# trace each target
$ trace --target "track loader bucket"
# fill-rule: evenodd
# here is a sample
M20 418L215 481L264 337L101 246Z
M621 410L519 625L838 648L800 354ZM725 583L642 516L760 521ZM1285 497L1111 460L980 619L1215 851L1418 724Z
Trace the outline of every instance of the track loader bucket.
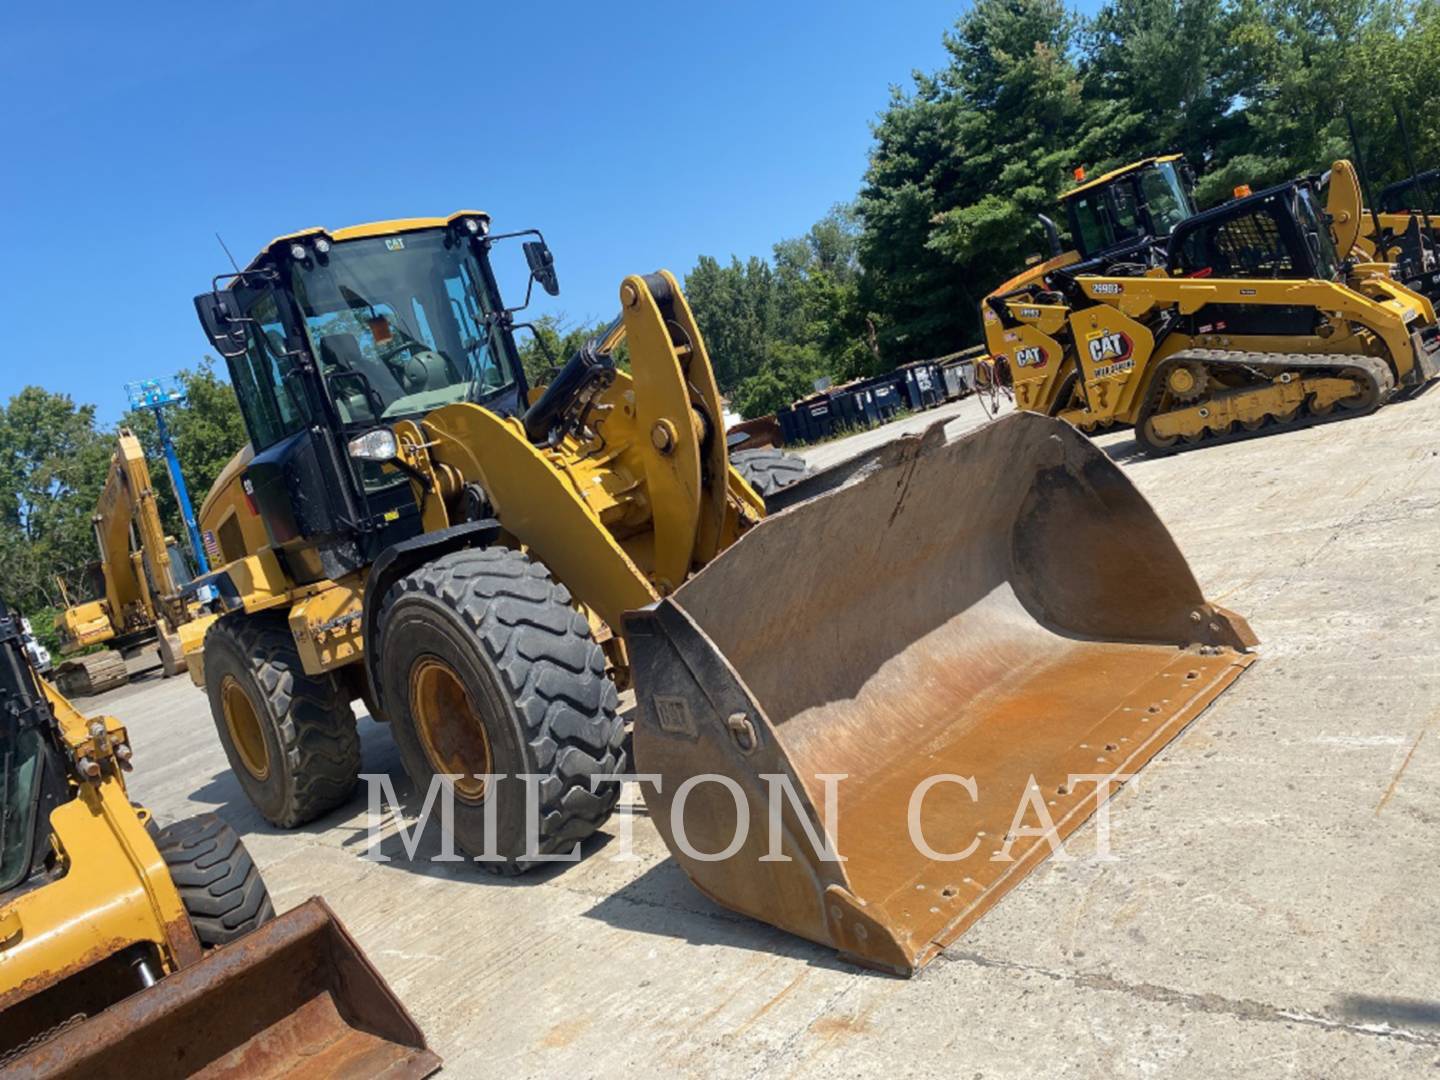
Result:
M150 1080L197 1076L208 1078L351 1077L421 1078L435 1072L441 1064L408 1014L323 900L314 898L261 928L48 1041L9 1066L20 1077L132 1078Z
M912 974L971 925L1052 850L1043 827L1062 840L1093 813L1115 780L1136 772L1228 686L1252 660L1253 636L1243 619L1206 603L1175 541L1122 471L1072 426L1033 414L1016 414L947 444L942 424L804 483L806 500L770 517L669 597L626 618L639 707L634 736L637 769L659 777L642 785L655 824L694 883L717 902L883 969Z

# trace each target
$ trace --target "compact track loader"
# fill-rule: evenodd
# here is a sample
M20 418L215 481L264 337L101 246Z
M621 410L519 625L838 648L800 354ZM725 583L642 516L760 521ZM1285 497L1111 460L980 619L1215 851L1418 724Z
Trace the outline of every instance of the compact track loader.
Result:
M323 902L315 898L276 919L264 883L240 840L218 817L206 814L159 829L147 811L130 803L123 776L132 757L127 730L111 717L86 718L33 673L26 659L17 620L0 600L0 1072L9 1077L125 1077L153 1080L202 1074L209 1077L352 1076L421 1077L439 1067L420 1032Z
M184 648L186 641L200 642L208 625L194 600L182 597L182 588L191 578L182 553L164 531L142 446L132 432L122 427L93 519L100 559L88 571L96 598L72 603L63 579L57 579L66 607L55 619L65 658L56 670L57 686L69 696L91 696L129 682L125 657L155 643L162 669L167 677L185 671ZM108 646L97 652L81 652L97 645Z
M284 236L195 304L213 344L227 357L252 442L221 475L200 513L223 553L209 582L224 612L189 661L241 786L268 820L287 827L311 820L348 799L360 763L352 699L389 725L418 792L449 776L458 845L491 870L515 873L574 846L604 823L618 796L617 775L639 770L655 822L697 884L718 901L892 971L913 971L998 898L1044 854L1027 839L1003 874L983 856L940 873L907 837L906 785L957 770L980 784L982 813L941 790L918 813L937 846L962 835L1000 836L1031 774L1063 805L1061 833L1081 823L1098 801L1052 794L1075 773L1138 767L1241 672L1254 642L1242 620L1206 604L1169 536L1121 473L1066 425L1040 417L1011 417L950 446L939 431L760 495L739 456L729 458L710 358L687 302L669 272L627 277L619 287L621 315L540 388L528 388L490 260L496 237L485 214L472 212ZM795 838L829 830L814 769L849 773L837 839L847 864L815 868ZM779 832L802 864L786 870L763 857L765 773L796 780ZM532 285L556 290L552 255L537 234L523 234ZM625 686L637 693L633 765L616 694ZM744 803L755 830L735 848L717 835ZM624 340L629 370L614 360Z
M1412 392L1440 372L1440 333L1431 301L1395 280L1391 265L1351 259L1362 226L1359 187L1349 163L1337 161L1330 174L1330 199L1322 210L1314 182L1294 181L1182 218L1161 241L1148 236L1087 259L1053 260L1006 283L985 301L983 315L991 355L1006 357L1019 408L1063 417L1088 432L1133 424L1140 447L1157 452L1370 411L1395 395Z

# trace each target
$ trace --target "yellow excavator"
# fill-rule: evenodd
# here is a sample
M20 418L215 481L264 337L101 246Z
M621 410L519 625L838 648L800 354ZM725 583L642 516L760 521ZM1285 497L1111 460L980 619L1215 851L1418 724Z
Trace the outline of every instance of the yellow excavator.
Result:
M159 828L147 810L130 802L124 777L133 760L128 730L112 717L85 717L32 670L24 650L20 622L0 600L0 1074L18 1078L132 1077L147 1080L203 1075L212 1077L347 1076L423 1077L440 1066L423 1035L323 901L313 898L277 919L264 883L238 835L210 813Z
M1120 470L1071 427L1040 416L1013 416L952 443L939 426L763 495L727 451L719 396L703 337L674 277L665 271L623 279L617 318L538 388L527 385L490 255L497 244L521 238L532 287L558 291L553 256L538 232L495 234L482 212L284 235L195 299L202 326L228 363L251 441L222 473L200 512L221 553L211 576L219 618L187 659L241 788L271 823L293 828L349 800L360 763L353 700L389 726L417 791L442 781L454 795L453 835L482 867L510 874L574 850L610 816L622 776L638 770L653 819L690 878L714 900L886 970L910 973L931 959L1050 851L1048 841L1010 821L1034 791L1058 838L1084 822L1120 775L1136 771L1242 673L1256 642L1242 619L1207 602L1169 534ZM618 711L618 690L636 692L633 731Z
M155 643L162 669L167 677L185 671L183 638L202 639L209 620L199 619L198 605L181 594L190 576L179 548L164 531L143 448L131 430L121 428L92 521L100 558L86 570L94 597L73 602L63 578L56 578L65 606L55 620L65 660L56 668L57 685L69 696L94 695L127 683L129 676L124 657Z
M1088 432L1130 424L1142 449L1159 452L1367 412L1390 399L1413 392L1440 373L1440 333L1431 301L1395 280L1393 266L1355 258L1363 215L1359 182L1350 162L1338 161L1330 170L1328 202L1320 206L1317 182L1301 179L1237 198L1207 212L1184 214L1159 237L1145 229L1122 238L1103 233L1099 252L1064 252L1005 283L984 301L983 317L990 354L1004 360L1014 383L1017 407L1067 419ZM1073 223L1082 200L1112 224L1119 201L1108 176L1070 200Z

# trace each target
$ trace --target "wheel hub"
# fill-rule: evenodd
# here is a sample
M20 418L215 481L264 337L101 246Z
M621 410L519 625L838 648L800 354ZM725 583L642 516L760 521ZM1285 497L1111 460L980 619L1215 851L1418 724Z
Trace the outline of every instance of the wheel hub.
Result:
M227 732L244 768L256 780L262 782L267 779L270 771L269 754L259 716L249 696L242 685L232 676L226 676L221 686L222 710Z
M419 659L410 671L410 704L419 740L432 767L439 773L459 776L454 785L456 793L464 802L483 801L486 790L485 780L475 778L493 773L493 758L486 725L473 704L469 693L460 677L447 663L432 656Z

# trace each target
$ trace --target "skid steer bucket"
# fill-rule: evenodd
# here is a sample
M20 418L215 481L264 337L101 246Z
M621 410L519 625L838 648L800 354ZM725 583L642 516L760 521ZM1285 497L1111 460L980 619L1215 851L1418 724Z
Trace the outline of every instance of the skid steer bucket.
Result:
M422 1033L323 900L313 898L274 921L45 1042L9 1066L20 1077L132 1078L150 1080L197 1076L208 1078L351 1077L421 1078L439 1070L441 1060L428 1049Z
M1169 532L1119 468L1070 425L1033 414L1016 414L947 444L941 424L803 484L811 497L767 519L671 596L626 618L638 703L634 748L650 813L676 858L700 890L727 907L837 949L861 963L906 974L916 971L973 923L1052 850L1044 825L1058 842L1090 817L1115 781L1136 772L1242 673L1255 640L1244 620L1207 603Z

